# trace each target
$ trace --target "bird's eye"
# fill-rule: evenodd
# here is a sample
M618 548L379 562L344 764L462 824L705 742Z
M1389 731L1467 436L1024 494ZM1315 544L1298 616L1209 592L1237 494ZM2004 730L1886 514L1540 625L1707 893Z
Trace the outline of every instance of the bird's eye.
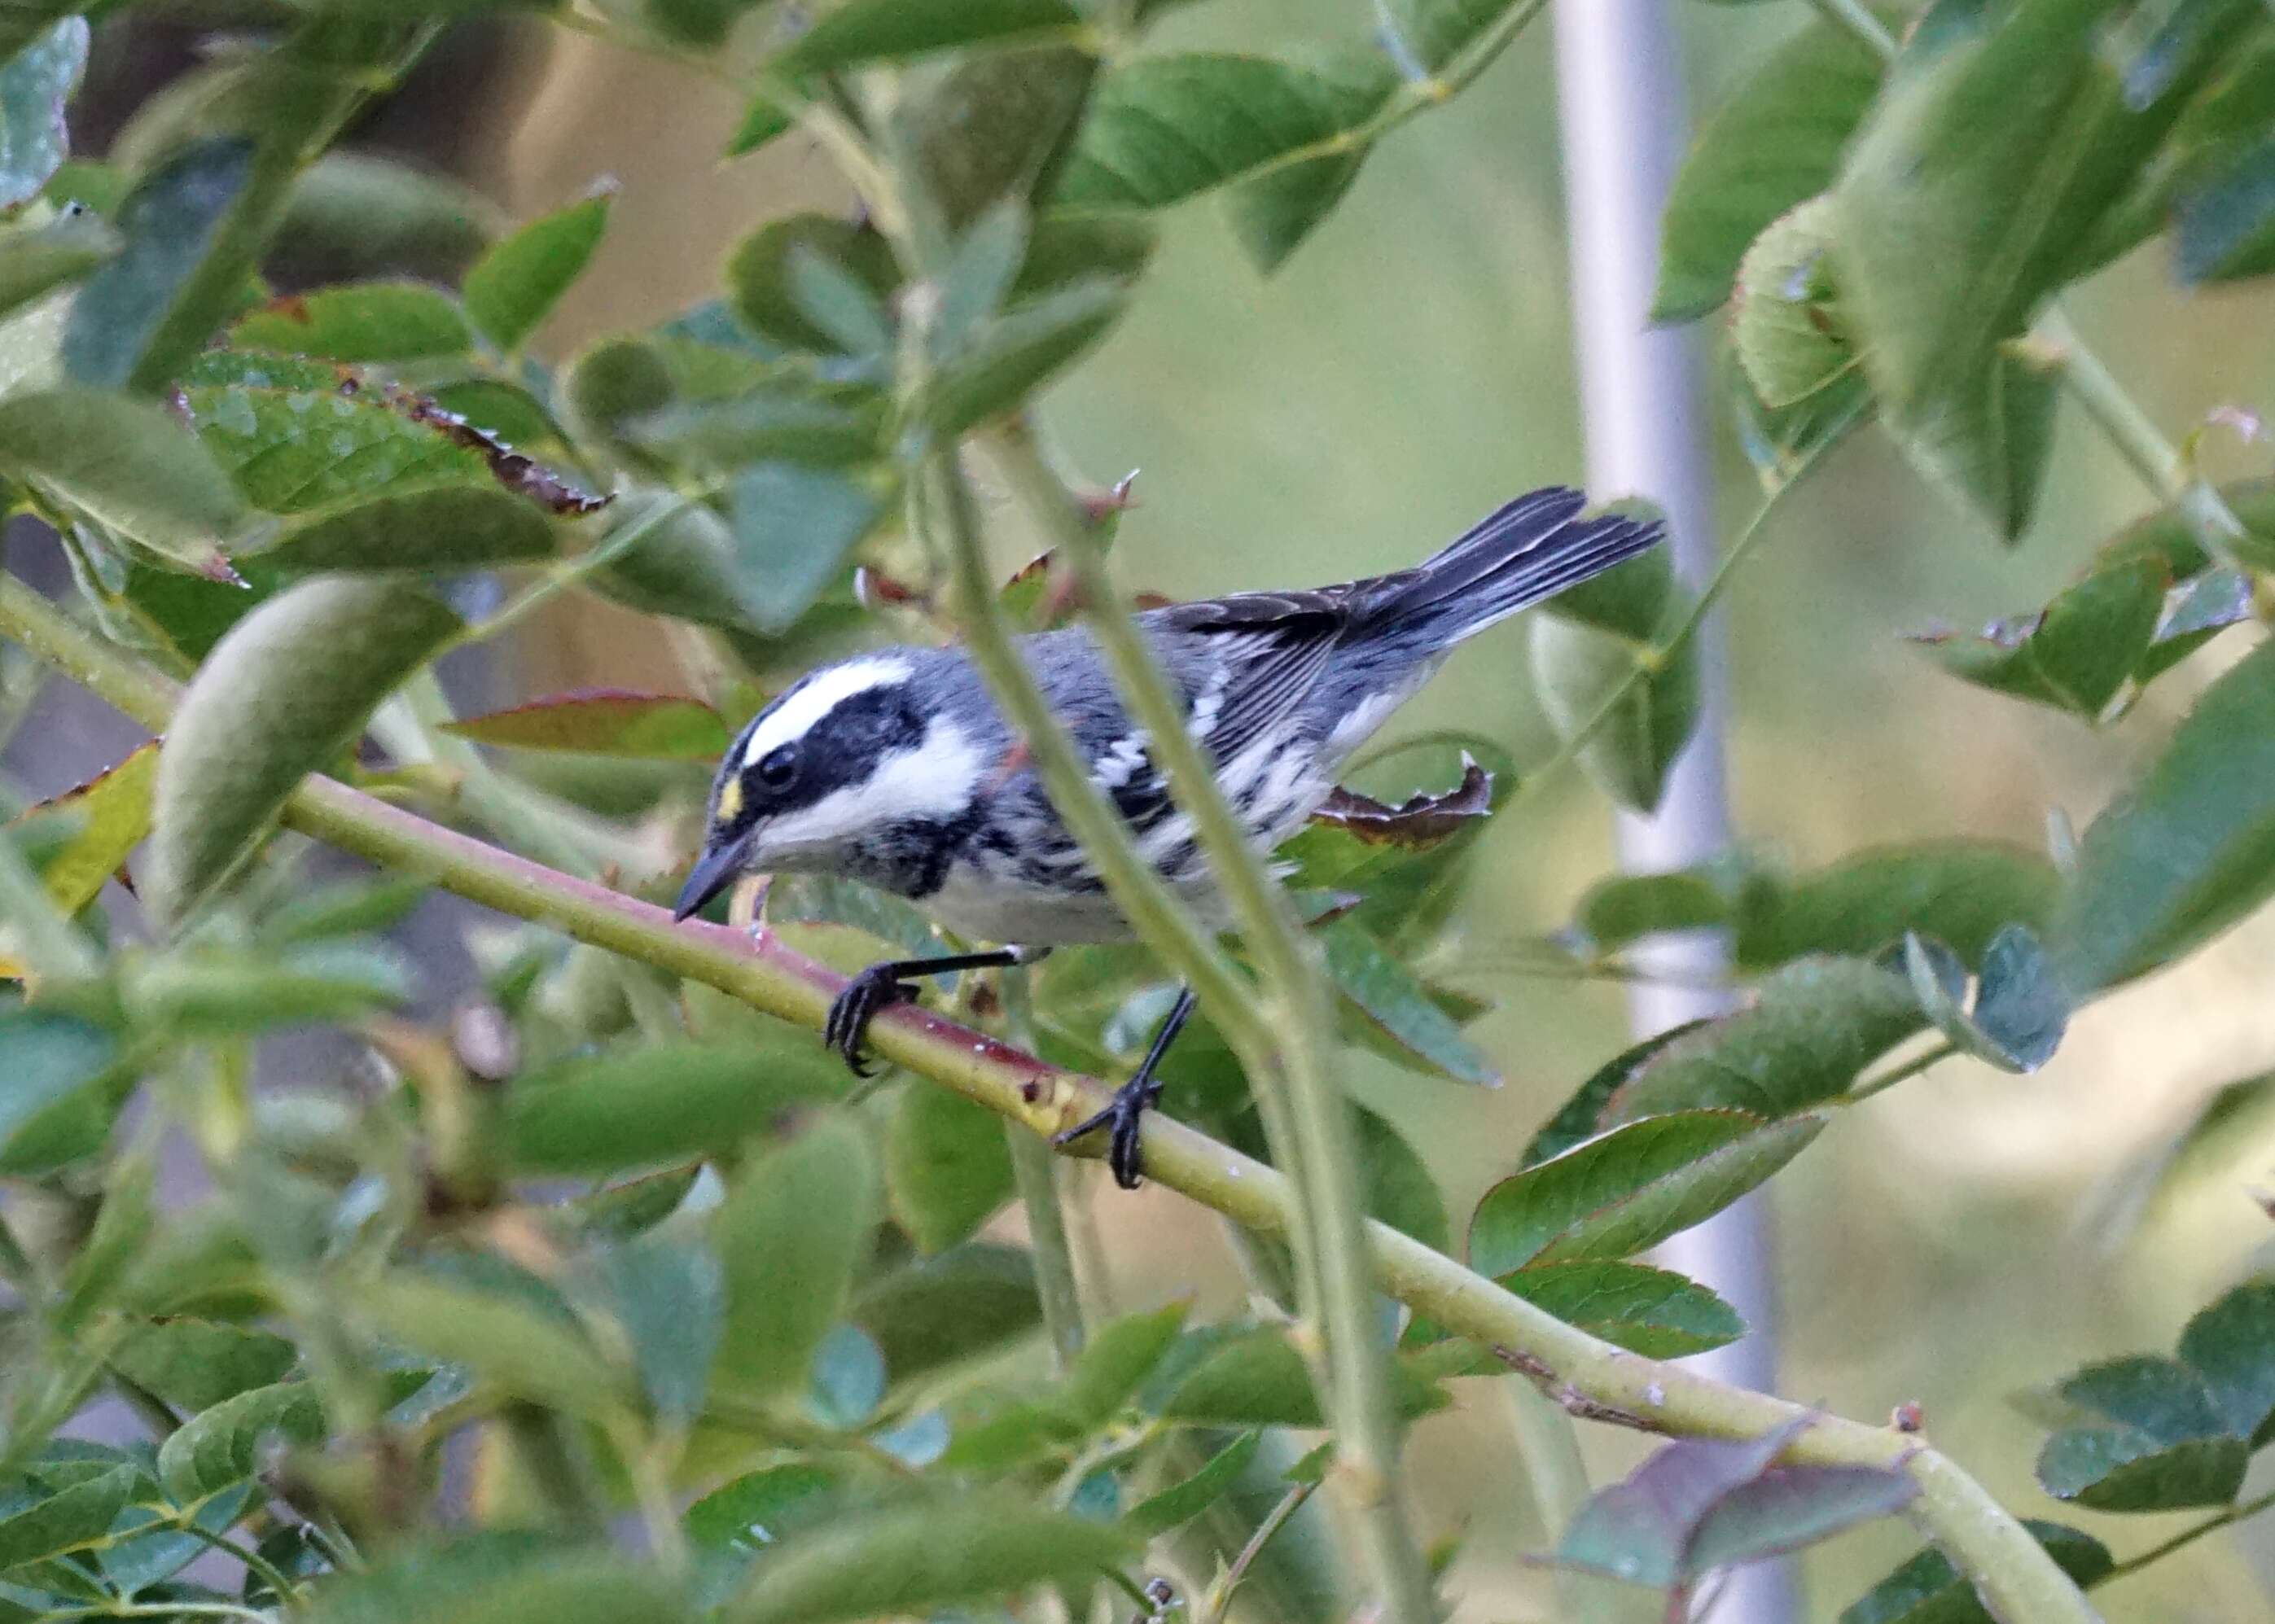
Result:
M769 752L758 765L756 771L760 782L768 788L777 789L786 787L794 776L796 769L796 755L792 746L783 745Z

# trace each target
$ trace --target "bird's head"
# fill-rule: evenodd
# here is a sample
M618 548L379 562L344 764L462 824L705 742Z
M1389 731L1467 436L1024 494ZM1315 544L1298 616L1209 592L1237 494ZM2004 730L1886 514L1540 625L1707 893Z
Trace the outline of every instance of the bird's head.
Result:
M744 729L720 763L710 797L705 846L676 903L676 918L689 918L744 873L847 870L859 851L902 830L952 820L970 810L982 778L982 749L970 731L940 709L937 692L927 694L912 653L862 655L813 671L771 703Z

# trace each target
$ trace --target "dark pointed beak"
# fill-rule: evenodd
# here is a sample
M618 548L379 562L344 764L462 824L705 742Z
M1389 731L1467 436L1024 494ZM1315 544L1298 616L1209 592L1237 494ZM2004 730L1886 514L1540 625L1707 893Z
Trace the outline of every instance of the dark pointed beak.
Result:
M674 907L674 921L683 921L699 911L738 878L751 842L749 835L740 838L707 847L686 880Z

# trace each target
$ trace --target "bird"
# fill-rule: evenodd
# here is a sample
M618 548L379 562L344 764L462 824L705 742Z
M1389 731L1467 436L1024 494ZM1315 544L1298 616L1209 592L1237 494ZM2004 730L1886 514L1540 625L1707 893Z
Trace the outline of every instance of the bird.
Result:
M873 648L812 670L744 725L719 764L709 798L704 844L675 905L684 921L745 874L820 871L907 898L936 924L986 949L878 963L853 977L830 1008L824 1039L858 1076L866 1028L882 1008L918 995L911 978L1031 963L1055 947L1127 940L1134 934L1091 859L1055 813L1023 745L967 652L956 646ZM1136 616L1226 797L1258 849L1267 851L1296 831L1334 789L1338 769L1470 637L1652 548L1664 535L1660 520L1614 510L1591 513L1578 491L1551 486L1508 502L1420 564L1392 573L1310 589L1248 592L1151 609ZM1130 721L1093 634L1080 623L1019 638L1025 663L1147 862L1206 925L1231 925L1188 814L1175 803L1145 730ZM1140 1182L1142 1118L1162 1093L1158 1071L1194 1005L1190 986L1182 988L1138 1067L1105 1110L1057 1137L1063 1144L1107 1129L1110 1169L1124 1189Z

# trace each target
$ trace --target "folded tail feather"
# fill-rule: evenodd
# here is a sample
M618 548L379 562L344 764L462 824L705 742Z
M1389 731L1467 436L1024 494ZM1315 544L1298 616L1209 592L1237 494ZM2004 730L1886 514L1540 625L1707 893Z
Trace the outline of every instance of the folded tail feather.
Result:
M1662 521L1612 512L1583 518L1586 501L1578 492L1553 486L1514 499L1422 564L1382 581L1385 592L1366 608L1369 620L1431 623L1436 634L1450 641L1470 635L1648 550L1664 538Z

